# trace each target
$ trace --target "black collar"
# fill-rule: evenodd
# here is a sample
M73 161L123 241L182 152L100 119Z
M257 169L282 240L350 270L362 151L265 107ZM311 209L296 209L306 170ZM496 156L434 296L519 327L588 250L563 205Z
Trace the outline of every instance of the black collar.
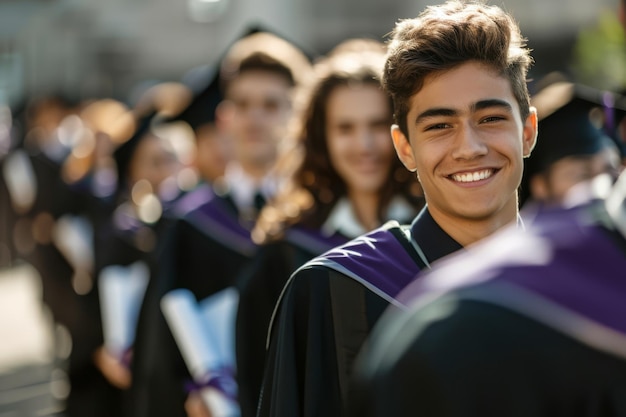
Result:
M425 256L430 265L437 260L463 248L461 244L456 241L442 229L432 217L427 207L424 207L411 224L410 230L411 234L411 238L421 250Z

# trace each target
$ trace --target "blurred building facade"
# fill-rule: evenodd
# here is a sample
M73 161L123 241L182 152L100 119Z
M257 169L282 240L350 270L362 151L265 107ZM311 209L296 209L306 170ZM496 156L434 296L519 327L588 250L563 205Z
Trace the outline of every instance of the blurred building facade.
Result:
M352 36L367 36L383 39L398 18L413 17L430 2L423 0L116 0L0 0L0 102L12 103L22 97L53 92L62 92L79 98L109 96L128 101L141 83L151 80L179 80L190 68L213 63L228 45L251 24L260 24L289 38L314 55L325 52L342 39ZM535 52L536 65L533 70L536 74L565 69L571 58L571 52L579 30L593 24L604 10L617 10L617 0L502 0L495 2L513 13Z

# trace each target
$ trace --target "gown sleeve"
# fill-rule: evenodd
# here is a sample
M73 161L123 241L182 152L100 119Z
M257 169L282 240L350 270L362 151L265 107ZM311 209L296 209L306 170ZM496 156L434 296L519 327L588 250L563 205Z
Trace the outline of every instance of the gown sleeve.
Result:
M297 272L288 283L271 330L267 363L257 416L287 417L342 416L345 410L345 384L351 374L354 360L371 327L387 304L355 281L337 272L321 267L308 267Z
M562 417L608 415L619 416L625 401L626 362L617 357L596 351L541 323L502 307L475 301L442 300L422 309L391 331L382 330L361 354L353 382L357 386L349 403L349 417L416 416L443 417L485 417L512 416Z
M255 417L259 396L265 365L267 333L275 306L284 287L291 274L301 265L314 256L313 255L286 242L276 242L262 247L255 259L243 272L239 278L237 284L240 289L240 295L236 326L237 374L239 389L239 401L242 417Z

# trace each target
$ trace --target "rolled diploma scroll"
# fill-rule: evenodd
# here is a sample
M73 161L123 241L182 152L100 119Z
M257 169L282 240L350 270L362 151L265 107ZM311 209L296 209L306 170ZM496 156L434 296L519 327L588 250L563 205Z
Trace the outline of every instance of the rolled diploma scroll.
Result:
M36 199L38 188L35 172L26 152L20 149L16 149L13 153L6 157L2 172L11 200L14 209L21 213L28 211L32 206Z
M169 292L162 298L161 308L188 369L195 382L200 385L206 384L213 377L212 372L230 368L234 373L235 361L234 343L235 321L238 299L238 292L233 288L227 288L205 299L198 303L192 293L186 289L177 289ZM212 386L208 386L200 390L200 394L212 413L214 417L235 417L240 415L238 404L222 392Z
M134 342L137 321L140 308L149 278L149 271L147 266L144 262L138 261L128 266L113 265L103 268L98 279L99 295L101 306L104 342L105 348L118 359L122 360Z

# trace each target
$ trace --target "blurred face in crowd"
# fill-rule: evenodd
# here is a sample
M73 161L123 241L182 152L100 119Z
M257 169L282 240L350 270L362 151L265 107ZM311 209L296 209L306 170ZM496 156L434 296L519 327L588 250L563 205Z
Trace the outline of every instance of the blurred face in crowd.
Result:
M212 181L223 175L228 160L230 155L229 143L229 139L219 127L212 123L208 123L200 127L196 133L197 163L197 167L200 174L206 181Z
M550 165L546 172L537 174L530 179L530 191L533 199L550 204L562 204L575 185L588 181L601 174L611 174L615 179L619 175L620 169L620 157L616 148L610 147L606 147L594 155L581 155L564 157Z
M155 192L159 190L159 188L165 179L172 177L181 169L181 164L177 158L176 154L167 141L149 133L148 137L142 138L133 155L132 161L129 167L129 179L131 184L134 184L140 180L144 179L148 181Z
M287 79L281 75L266 71L256 70L244 71L229 83L224 111L228 114L228 133L232 143L233 157L244 166L253 166L262 167L273 163L276 157L278 143L285 135L288 122L292 113L291 100L291 87Z
M521 181L523 166L523 156L528 155L535 143L537 128L536 112L532 111L526 120L522 120L519 107L508 80L490 68L476 62L468 62L450 70L429 75L425 80L423 87L412 97L407 118L409 138L405 137L397 126L391 128L395 146L400 158L409 170L416 170L424 192L430 212L439 224L450 224L457 226L483 220L500 226L514 220L517 212L517 189Z
M326 137L331 163L346 184L349 196L359 193L376 194L385 185L391 168L392 160L395 156L389 130L392 115L388 99L378 86L366 84L355 86L338 86L329 96L327 106L327 116Z

